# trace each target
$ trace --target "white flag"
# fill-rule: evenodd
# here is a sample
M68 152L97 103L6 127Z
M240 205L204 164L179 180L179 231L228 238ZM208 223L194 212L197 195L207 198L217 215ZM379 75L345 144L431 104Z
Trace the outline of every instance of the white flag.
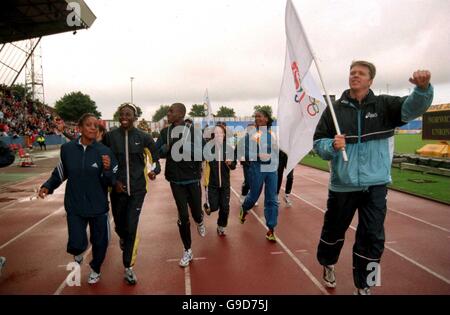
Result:
M285 21L286 27L287 44L283 80L279 97L277 122L279 130L279 139L280 149L284 151L288 156L288 162L285 174L288 174L298 163L313 147L313 137L317 123L326 107L323 97L312 76L310 69L313 59L303 28L291 0L287 0Z
M204 106L206 116L205 119L209 126L211 126L213 118L212 110L208 94L208 90L206 89L203 106Z

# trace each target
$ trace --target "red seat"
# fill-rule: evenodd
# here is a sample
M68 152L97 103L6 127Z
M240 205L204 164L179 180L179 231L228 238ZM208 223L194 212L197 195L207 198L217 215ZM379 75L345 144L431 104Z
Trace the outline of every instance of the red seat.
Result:
M21 146L18 150L19 159L19 163L18 165L22 167L29 167L34 165L33 159L32 158L30 154L26 152L25 151Z

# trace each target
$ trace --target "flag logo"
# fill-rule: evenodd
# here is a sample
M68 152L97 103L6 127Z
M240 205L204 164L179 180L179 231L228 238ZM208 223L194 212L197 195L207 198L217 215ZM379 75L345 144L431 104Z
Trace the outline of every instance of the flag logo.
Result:
M316 116L320 111L319 105L322 103L318 100L310 96L309 97L309 103L307 106L307 113L312 117Z
M296 93L294 99L294 100L296 103L300 103L302 101L306 94L303 89L301 85L300 74L298 66L296 61L294 61L291 66L292 71L294 79Z

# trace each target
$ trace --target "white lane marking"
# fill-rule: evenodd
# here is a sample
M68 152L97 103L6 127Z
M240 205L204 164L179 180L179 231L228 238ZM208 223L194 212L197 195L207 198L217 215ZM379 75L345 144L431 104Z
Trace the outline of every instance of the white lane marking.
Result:
M436 224L431 223L427 221L413 216L406 213L402 211L397 210L390 207L386 207L391 211L407 217L414 220L433 227L441 230L445 232L450 232L450 230L444 227L440 226ZM308 177L302 175L298 175L301 177L313 182L320 184L320 185L328 187L328 184L325 184L316 180L314 180Z
M66 276L66 277L53 294L54 295L60 295L67 285L67 277L71 276L70 275L70 274ZM92 246L90 246L85 252L83 255L83 262L84 262L86 257L89 255L92 250ZM80 266L80 273L81 271L81 267L83 266ZM64 267L66 267L65 265Z
M277 242L289 256L300 268L306 275L314 284L324 295L329 295L328 291L325 288L310 271L306 267L289 249L280 238L277 237ZM256 218L265 229L267 229L266 225L264 223L260 217L253 211L255 210L250 210L249 212L256 217ZM233 192L237 199L240 200L239 195L234 189L233 187L230 187L232 192Z
M190 267L189 265L184 268L185 280L185 295L192 295L191 281L190 272Z
M65 209L63 208L65 207L60 207L59 209L51 213L27 229L8 241L0 246L0 250L7 246L13 242L20 238L31 231L32 230L37 226L44 222L51 217L60 212Z
M388 207L389 210L407 217L417 221L428 225L441 230L445 232L450 232L450 230L441 226L434 224L419 218L413 216L398 210Z
M172 259L168 259L165 261L170 262L177 262L181 260L178 258L170 258ZM208 258L204 257L194 257L193 260L205 260Z
M416 266L448 284L450 284L450 280L436 272L427 267L423 265L411 258L398 251L387 245L385 245L385 248L389 250L408 261ZM313 204L305 199L300 197L294 193L291 192L291 196L292 195L310 205L314 208L324 213L325 213L325 210ZM356 228L350 224L350 228L356 231Z
M53 294L54 295L60 295L67 285L67 278L69 275L62 281L62 282L57 289ZM83 262L85 261L87 256L89 255L92 250L92 244L83 254ZM112 216L110 220L109 219L109 224L112 224L113 220ZM80 269L81 271L81 268Z
M192 295L191 281L190 272L190 265L184 267L185 283L185 295ZM168 262L178 262L179 260L180 259L173 258L165 260ZM194 257L193 260L205 260L208 258L204 257Z

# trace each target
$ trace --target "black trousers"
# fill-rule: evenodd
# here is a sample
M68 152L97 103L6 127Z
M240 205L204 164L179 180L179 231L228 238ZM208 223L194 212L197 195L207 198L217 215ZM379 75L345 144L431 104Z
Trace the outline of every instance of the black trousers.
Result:
M208 198L211 212L215 212L215 211L219 210L219 216L217 221L217 225L224 227L228 226L227 225L229 215L230 193L230 187L214 187L208 186Z
M191 238L189 214L188 208L190 207L192 217L197 224L203 222L202 200L200 182L189 184L176 184L171 181L170 185L176 204L178 212L178 220L177 222L181 239L186 250L191 248Z
M249 173L249 166L245 164L244 166L243 164L243 169L244 181L241 188L241 195L246 197L250 189L249 180L250 182Z
M123 241L123 263L125 268L132 267L135 263L139 239L137 236L137 231L139 220L139 218L146 193L133 194L130 196L124 193L120 193L112 192L110 196L111 198L111 204L115 225L115 230L118 235Z
M349 226L357 208L358 210L358 223L353 250L353 273L354 283L357 288L363 288L376 285L372 276L374 270L373 266L379 263L384 249L385 234L384 231L384 222L386 214L386 203L387 189L386 185L380 185L378 186L371 186L367 191L349 192L337 192L329 191L329 195L327 203L327 210L325 214L321 237L318 247L317 257L320 265L330 265L335 264L338 260L340 252L344 243L345 233Z
M108 245L110 232L109 229L108 213L91 217L87 217L71 214L67 214L68 233L69 237L67 247L67 252L73 255L80 255L88 248L87 227L89 224L90 234L90 241L92 245L92 258L90 265L95 272L100 273L101 266L105 257Z
M294 175L293 176L294 170L292 170L288 173L287 177L286 184L285 194L290 194L292 190ZM278 177L277 190L277 194L279 194L282 183L283 178L284 168L281 169L281 171L279 167L278 170Z

